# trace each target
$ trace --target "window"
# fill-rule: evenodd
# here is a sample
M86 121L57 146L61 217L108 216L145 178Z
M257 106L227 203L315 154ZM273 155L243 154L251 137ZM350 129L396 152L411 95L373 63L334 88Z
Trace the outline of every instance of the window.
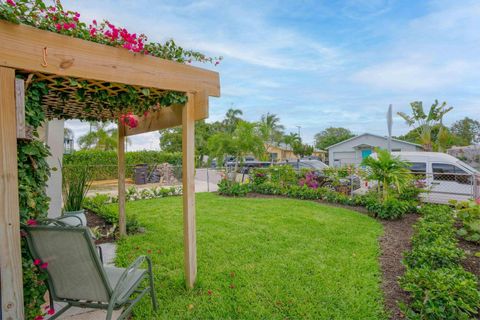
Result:
M420 162L412 162L410 168L410 170L414 173L425 173L426 171L426 163Z
M448 181L455 182L463 184L471 184L471 175L465 172L465 171L454 165L441 163L432 163L433 179L437 181Z

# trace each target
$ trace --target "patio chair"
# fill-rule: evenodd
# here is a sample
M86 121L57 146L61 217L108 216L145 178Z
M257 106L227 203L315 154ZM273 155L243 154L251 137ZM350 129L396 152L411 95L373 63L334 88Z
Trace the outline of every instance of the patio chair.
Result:
M47 275L48 286L54 301L67 303L65 306L49 319L56 319L71 307L92 308L107 310L106 320L111 320L113 311L124 308L118 319L126 319L134 306L149 292L154 311L158 310L154 288L151 260L146 256L140 256L127 268L117 268L102 265L87 228L83 227L76 227L54 224L33 226L22 226L26 234L27 243L33 258L38 259L43 263L48 263L47 269L42 269ZM148 269L140 269L141 264L146 260ZM150 283L146 286L141 286L146 278Z

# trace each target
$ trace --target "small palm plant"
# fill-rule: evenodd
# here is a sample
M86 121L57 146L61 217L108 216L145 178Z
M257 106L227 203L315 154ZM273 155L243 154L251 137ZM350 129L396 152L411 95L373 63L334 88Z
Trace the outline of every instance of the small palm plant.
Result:
M79 211L83 210L83 203L90 188L92 182L91 175L91 169L87 167L81 166L75 167L64 167L62 171L62 186L64 207L63 208L64 212L72 212Z
M366 167L367 175L367 179L378 181L382 188L382 200L388 199L392 186L394 185L399 192L411 182L411 175L408 162L403 161L398 157L393 156L386 150L376 149L377 157L369 156L363 160L362 165Z

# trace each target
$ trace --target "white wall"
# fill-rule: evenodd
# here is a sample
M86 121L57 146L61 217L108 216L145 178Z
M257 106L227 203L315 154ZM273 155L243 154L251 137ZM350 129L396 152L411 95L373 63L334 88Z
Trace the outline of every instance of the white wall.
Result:
M48 214L48 218L54 218L61 215L62 205L62 180L61 165L63 157L64 141L64 120L59 120L55 119L50 121L41 128L39 130L40 139L46 143L50 148L51 155L46 159L51 169L51 175L48 181L46 193L51 198Z
M387 149L388 145L387 138L367 134L365 135L361 135L355 138L328 149L329 155L329 162L330 166L353 164L357 166L362 162L362 150L367 149L372 149L372 147L356 147L362 144L379 148ZM391 146L393 151L422 151L421 147L416 146L412 144L406 143L400 141L392 140Z

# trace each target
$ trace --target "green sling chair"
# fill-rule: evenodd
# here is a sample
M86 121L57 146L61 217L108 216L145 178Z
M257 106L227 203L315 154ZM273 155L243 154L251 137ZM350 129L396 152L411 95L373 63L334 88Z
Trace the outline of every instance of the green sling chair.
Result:
M145 294L150 293L152 304L155 311L158 310L154 288L151 260L146 256L140 256L127 268L119 268L102 265L87 227L74 227L50 220L46 220L47 225L21 226L26 234L27 243L33 259L38 259L43 263L48 263L47 269L41 269L48 274L47 280L49 289L54 301L63 302L67 304L49 319L56 319L71 307L94 308L107 310L106 320L111 320L113 311L124 308L118 319L126 319L130 313L134 305L140 301ZM148 269L140 269L141 264L146 260ZM142 286L143 280L148 278L149 286Z

